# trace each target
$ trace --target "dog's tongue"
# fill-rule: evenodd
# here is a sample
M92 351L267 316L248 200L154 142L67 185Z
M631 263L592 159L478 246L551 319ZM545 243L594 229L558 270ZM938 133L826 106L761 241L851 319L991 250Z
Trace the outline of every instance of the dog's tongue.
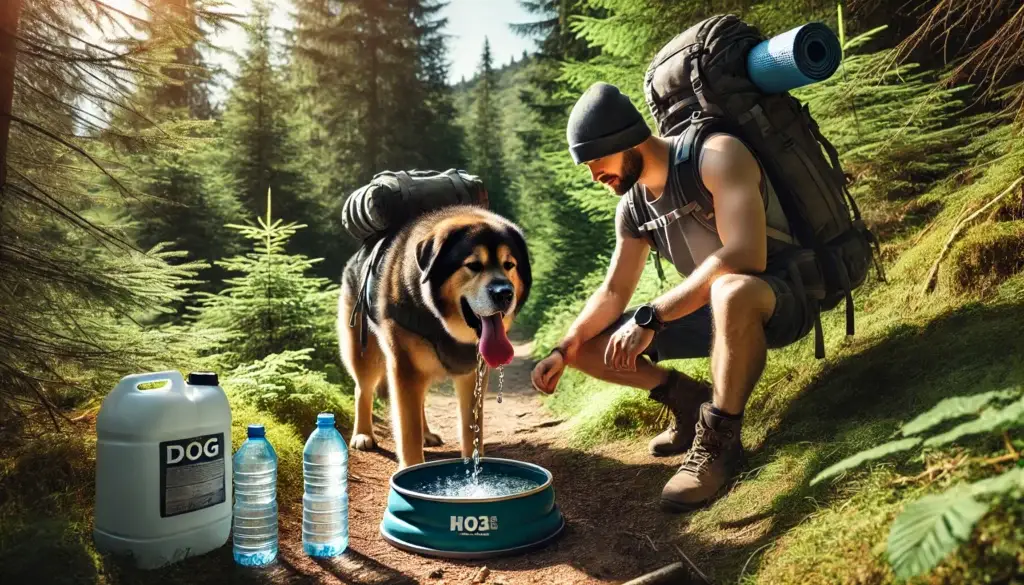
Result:
M485 361L492 368L508 364L512 361L514 354L513 346L506 335L500 312L482 319L482 329L479 347L481 353Z

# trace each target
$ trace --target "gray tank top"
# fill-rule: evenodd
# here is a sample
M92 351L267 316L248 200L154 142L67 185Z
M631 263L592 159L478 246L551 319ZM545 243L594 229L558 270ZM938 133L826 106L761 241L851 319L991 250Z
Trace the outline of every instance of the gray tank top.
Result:
M652 232L658 252L672 263L681 276L687 276L710 255L723 246L718 234L705 227L689 213L665 226ZM676 209L678 201L687 197L678 197L673 191L679 183L673 180L671 174L676 172L676 165L670 165L668 179L662 196L656 198L640 183L633 188L641 190L648 214L651 219L667 214ZM765 203L767 226L785 234L791 234L790 227L779 202L776 193L762 167L761 195ZM629 210L628 199L632 194L628 193L620 198L616 214L617 226L621 233L636 238L644 238ZM673 141L669 154L669 160L674 160L679 139Z

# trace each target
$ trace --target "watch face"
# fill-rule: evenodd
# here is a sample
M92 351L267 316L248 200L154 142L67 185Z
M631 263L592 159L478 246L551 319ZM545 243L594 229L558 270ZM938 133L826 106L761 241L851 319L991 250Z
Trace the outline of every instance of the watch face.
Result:
M646 306L642 306L637 310L636 315L636 319L638 324L643 326L650 325L653 319L651 308Z

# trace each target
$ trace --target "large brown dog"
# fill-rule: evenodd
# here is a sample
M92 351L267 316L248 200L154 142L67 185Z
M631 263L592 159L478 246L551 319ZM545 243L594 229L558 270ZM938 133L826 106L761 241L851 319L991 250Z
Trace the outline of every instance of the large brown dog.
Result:
M427 390L435 383L451 376L458 396L462 456L472 456L474 445L472 413L479 354L492 368L512 360L512 347L505 333L527 299L531 285L529 253L521 230L503 217L479 207L462 205L443 208L416 218L397 233L391 241L368 289L365 306L370 319L365 348L360 339L360 328L350 326L350 313L360 291L361 278L370 254L364 249L351 258L344 270L338 310L338 331L342 361L356 383L356 415L351 447L366 451L376 446L372 426L372 397L379 383L386 379L400 469L424 461L423 447L441 445L441 438L429 431L424 410ZM482 403L476 421L482 434ZM488 379L484 374L484 390Z

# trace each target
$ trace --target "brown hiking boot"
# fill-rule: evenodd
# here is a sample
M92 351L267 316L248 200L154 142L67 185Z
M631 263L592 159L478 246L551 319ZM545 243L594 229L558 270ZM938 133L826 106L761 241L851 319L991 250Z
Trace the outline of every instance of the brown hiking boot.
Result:
M655 456L665 456L679 454L689 449L694 440L695 430L701 404L711 400L712 392L711 386L706 383L693 380L674 370L670 370L668 380L650 391L650 398L665 405L661 415L671 415L671 422L667 429L649 442L650 453Z
M694 443L676 473L667 483L662 492L661 501L664 508L675 511L690 511L713 501L725 485L731 480L746 462L740 435L742 419L728 419L713 413L711 401L701 405Z

